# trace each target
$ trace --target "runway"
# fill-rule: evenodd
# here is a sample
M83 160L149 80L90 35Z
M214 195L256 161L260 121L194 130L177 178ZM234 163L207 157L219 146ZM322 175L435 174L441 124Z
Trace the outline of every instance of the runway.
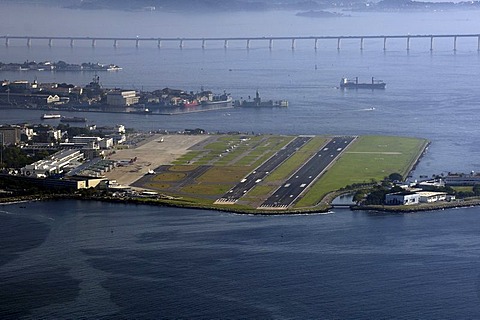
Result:
M355 138L351 136L344 136L340 137L335 137L329 142L300 168L280 187L257 209L271 209L273 210L286 209L291 206L308 187L323 174L326 170Z
M313 138L310 137L303 136L301 137L297 137L287 145L244 178L236 185L231 189L222 197L216 200L215 204L233 204L250 191L256 184L261 182L266 176L296 152L300 148Z

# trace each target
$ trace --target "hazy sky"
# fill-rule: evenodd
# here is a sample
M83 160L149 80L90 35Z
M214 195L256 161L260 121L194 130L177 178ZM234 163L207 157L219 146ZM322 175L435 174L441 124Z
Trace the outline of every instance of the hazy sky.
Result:
M111 37L194 37L237 36L273 36L314 35L409 34L452 33L474 33L480 31L479 10L471 10L444 12L411 12L407 13L385 12L370 13L358 12L349 12L349 17L316 19L295 16L296 11L242 12L223 14L172 13L136 11L78 10L24 6L2 5L0 12L1 29L0 34L7 35L70 36Z

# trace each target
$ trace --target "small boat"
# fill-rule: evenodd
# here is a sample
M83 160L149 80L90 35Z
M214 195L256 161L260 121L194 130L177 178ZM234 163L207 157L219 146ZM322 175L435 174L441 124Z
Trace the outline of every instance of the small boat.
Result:
M137 114L150 114L153 112L147 108L143 108L145 109L140 109L131 111L128 113Z
M116 65L112 64L111 64L109 65L108 65L106 70L109 71L118 71L122 70L122 68Z
M87 122L87 119L82 117L63 117L59 120L62 122Z
M43 120L50 119L54 119L61 118L61 115L59 114L43 114L41 117L41 119L45 119Z
M385 83L381 80L375 80L373 76L370 83L359 83L358 78L357 76L354 80L350 80L347 78L342 78L340 82L340 88L343 89L347 88L358 89L385 89L386 83Z

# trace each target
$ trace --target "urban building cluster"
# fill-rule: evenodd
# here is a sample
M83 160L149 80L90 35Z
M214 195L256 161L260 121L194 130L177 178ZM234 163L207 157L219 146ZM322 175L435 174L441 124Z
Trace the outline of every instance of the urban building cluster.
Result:
M92 81L84 87L65 83L41 83L36 80L30 82L26 80L18 80L12 81L6 80L0 81L0 105L5 105L21 107L58 110L99 111L92 108L109 108L108 110L125 112L127 107L137 107L144 111L149 107L178 107L185 108L203 105L224 107L233 106L231 97L227 94L215 95L210 91L188 92L181 90L166 88L150 92L113 88L103 88L97 74ZM134 112L137 110L130 110L127 112Z
M53 62L49 61L38 62L32 61L26 61L22 63L4 63L0 62L0 71L117 71L123 69L116 65L112 64L88 63L74 64L68 63L64 61Z
M385 194L385 205L414 205L422 203L432 203L442 201L450 201L455 200L455 196L443 191L437 191L445 188L446 184L444 180L440 179L436 180L408 183L399 183L395 185L400 187L404 190L397 192Z
M50 155L43 159L14 170L10 169L5 173L25 179L30 179L32 183L40 184L44 186L71 188L77 189L94 187L103 180L104 173L111 170L117 165L112 161L104 159L108 154L112 152L112 148L126 142L125 126L121 125L113 127L99 127L93 126L85 128L88 134L72 135L67 132L70 127L66 126L55 128L49 125L24 125L6 125L0 126L0 141L2 148L10 146L20 147L23 151L33 153L43 150L49 151Z

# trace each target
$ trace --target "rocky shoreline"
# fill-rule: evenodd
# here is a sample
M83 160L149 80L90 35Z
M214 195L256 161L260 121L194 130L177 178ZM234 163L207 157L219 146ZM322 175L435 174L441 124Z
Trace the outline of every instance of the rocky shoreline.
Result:
M0 205L7 205L37 201L71 200L94 201L99 201L115 203L149 205L204 210L210 210L240 214L263 215L288 215L328 213L334 207L327 203L323 207L315 208L278 211L266 211L262 210L233 208L203 205L184 203L174 203L171 198L143 198L139 197L123 198L119 198L108 196L88 195L88 196L77 194L50 194L48 195L38 195L16 196L0 199ZM480 206L480 198L470 198L462 201L443 202L408 206L365 205L356 205L348 207L353 211L369 211L391 213L408 213L440 210L464 207L469 207Z
M452 201L450 202L442 202L422 204L406 206L406 205L401 206L381 205L369 205L351 206L350 209L356 211L360 210L371 211L377 211L395 213L407 213L427 211L432 211L448 209L466 207L480 206L480 198L468 198L470 199Z
M210 210L240 214L263 215L282 215L327 213L332 208L331 206L320 208L299 209L295 210L276 211L272 211L252 209L246 209L226 207L222 207L211 205L204 205L175 202L179 200L170 198L172 197L150 198L136 197L120 198L109 196L88 195L88 196L77 194L49 194L47 195L41 195L15 196L4 198L0 198L0 205L6 205L39 201L71 200L92 201L98 201L114 203L151 205L158 206L182 208L201 210Z

